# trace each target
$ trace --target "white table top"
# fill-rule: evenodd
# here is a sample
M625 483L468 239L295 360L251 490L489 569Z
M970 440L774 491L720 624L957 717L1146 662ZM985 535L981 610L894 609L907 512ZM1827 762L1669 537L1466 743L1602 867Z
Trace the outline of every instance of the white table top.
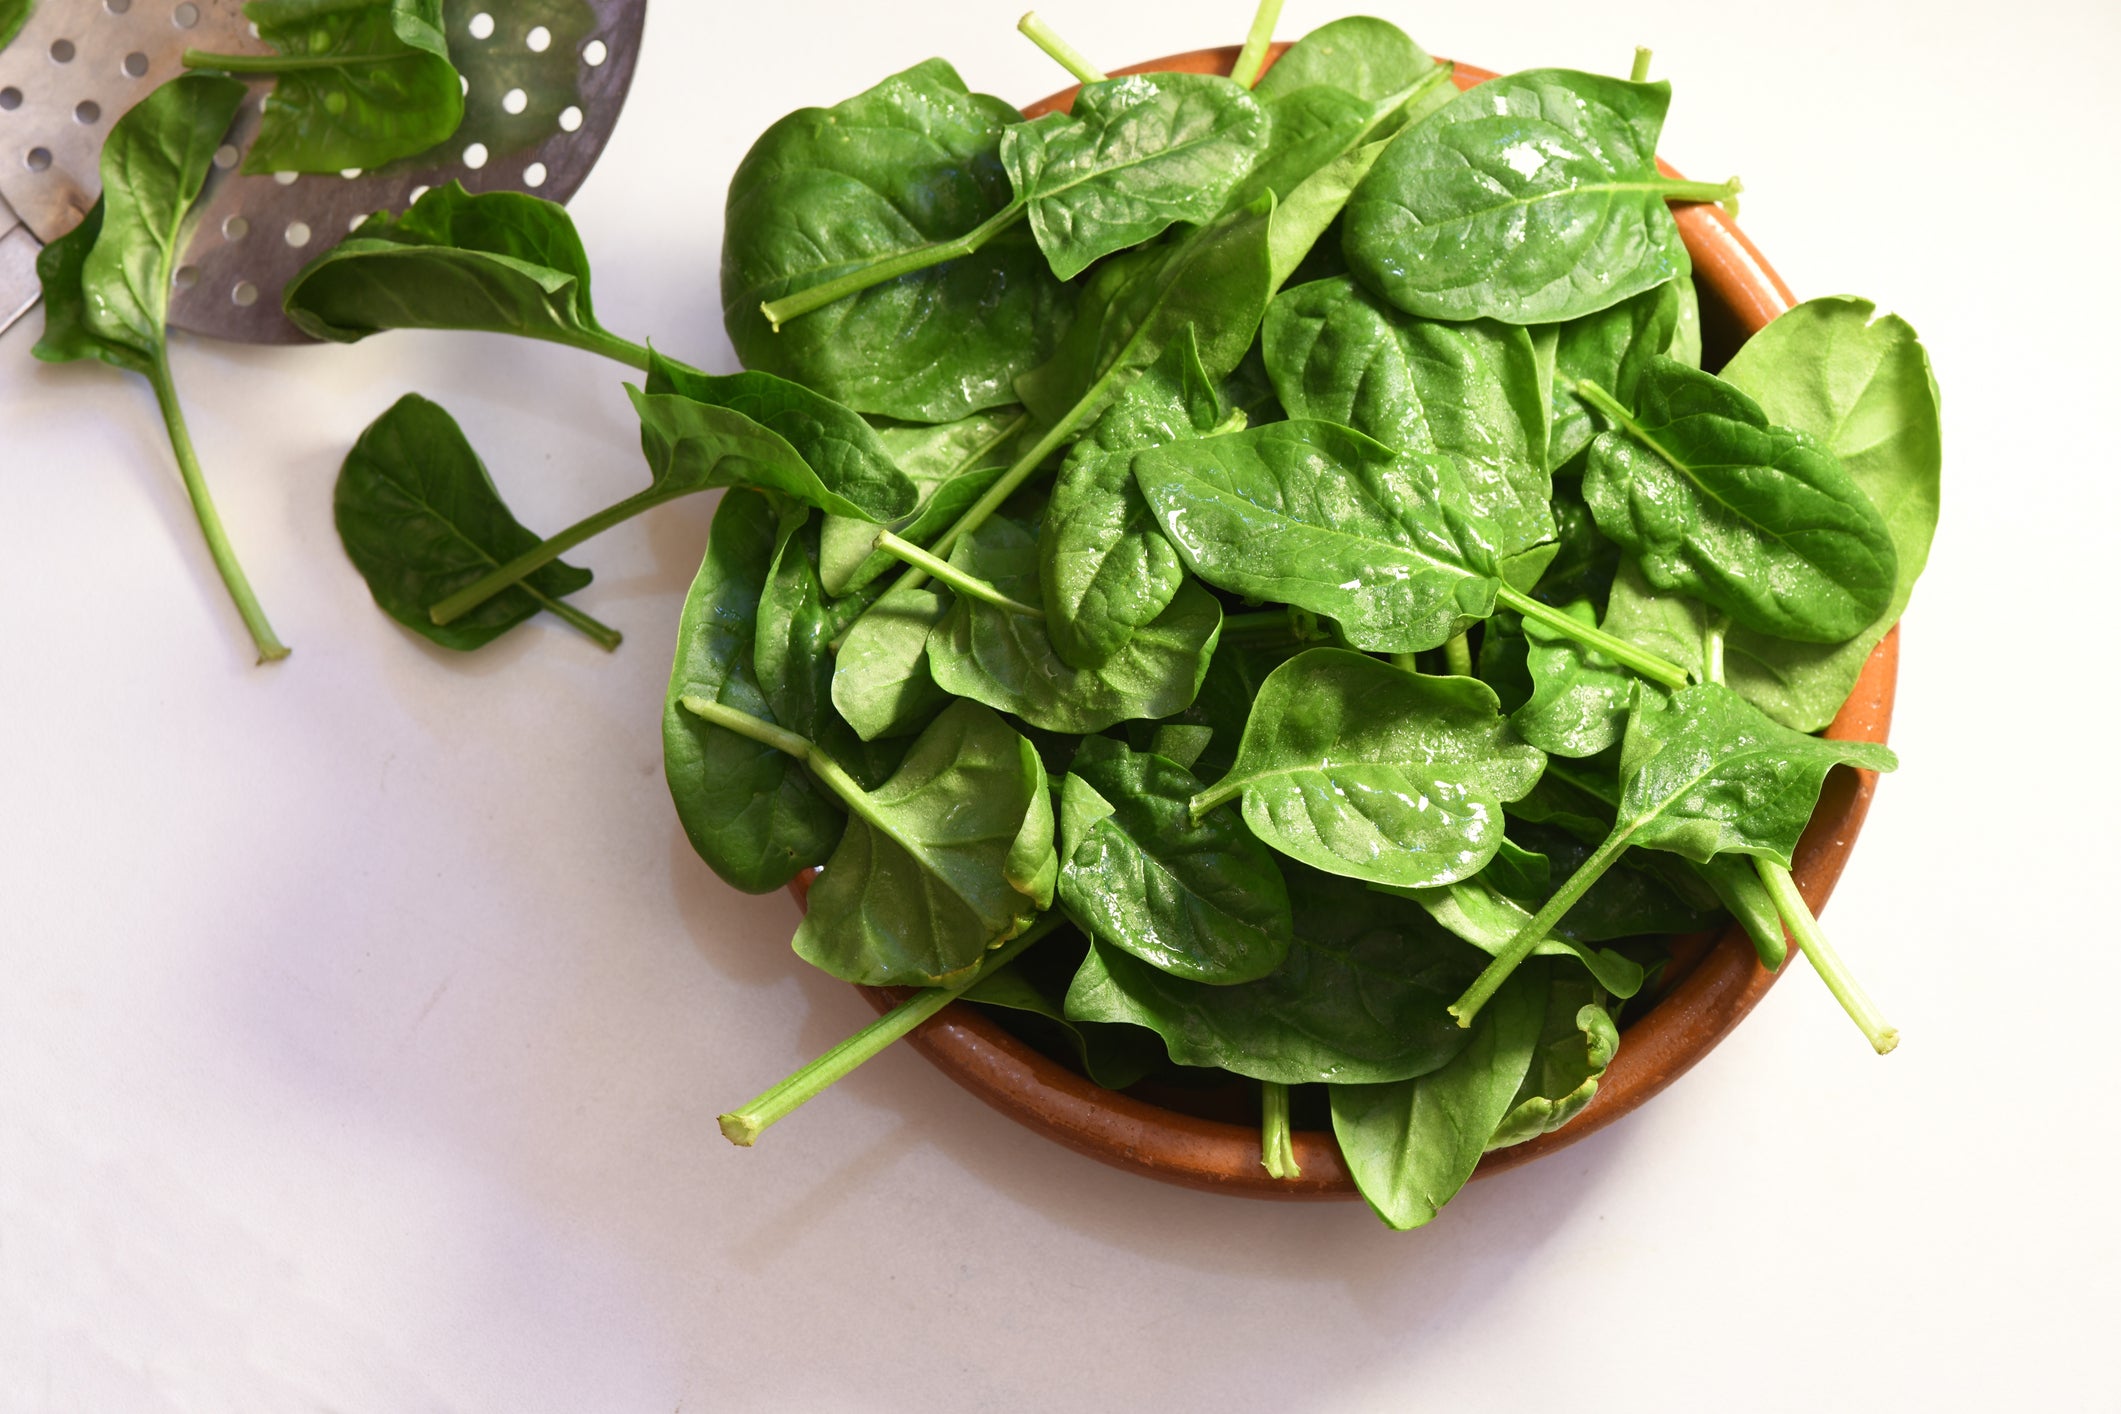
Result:
M1381 8L1434 50L1494 67L1623 68L1640 41L1678 88L1665 151L1685 171L1747 179L1746 227L1801 295L1859 291L1910 317L1932 349L1947 402L1947 517L1906 627L1896 776L1887 780L1826 923L1907 1039L1877 1060L1802 965L1726 1045L1651 1107L1558 1156L1468 1190L1429 1231L1394 1236L1356 1205L1266 1205L1169 1189L1074 1156L999 1118L908 1053L887 1054L744 1153L719 1138L713 1116L869 1019L864 1003L787 952L793 905L727 890L689 852L661 784L658 708L674 625L712 505L683 502L584 547L600 578L582 602L630 636L611 657L548 618L471 658L434 651L376 613L331 530L330 484L357 432L403 390L420 389L455 412L526 523L553 528L636 487L642 475L619 370L582 354L488 337L394 334L354 348L255 349L180 340L175 370L230 529L293 658L254 669L190 520L145 386L103 368L34 366L35 313L0 340L0 637L8 657L0 727L0 1410L910 1410L1542 1408L2089 1408L2114 1398L2102 1351L2116 1320L2111 1035L2117 948L2099 901L2113 852L2111 734L2115 388L2121 12L2104 0L1918 6L1802 0L1777 6L1519 4ZM790 107L835 101L932 52L948 55L975 86L1027 100L1064 82L1000 4L655 3L629 112L575 205L608 326L727 370L715 282L723 187L752 136ZM1108 64L1242 37L1245 1L1057 0L1047 17ZM1340 7L1291 0L1281 31L1295 37Z

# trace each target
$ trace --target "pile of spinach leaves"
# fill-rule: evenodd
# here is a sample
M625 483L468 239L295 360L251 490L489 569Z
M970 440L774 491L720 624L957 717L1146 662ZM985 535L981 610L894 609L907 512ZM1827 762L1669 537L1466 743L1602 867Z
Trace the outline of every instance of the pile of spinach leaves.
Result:
M664 710L667 781L699 855L736 888L765 892L821 866L794 949L837 978L920 989L909 1003L722 1120L742 1144L955 997L991 1003L1062 1043L1101 1082L1216 1070L1259 1087L1266 1168L1292 1175L1291 1111L1329 1122L1362 1194L1396 1228L1428 1222L1488 1151L1552 1131L1589 1104L1677 934L1736 917L1774 968L1793 938L1880 1053L1896 1038L1828 944L1788 871L1831 768L1891 769L1884 747L1817 737L1906 603L1935 525L1940 464L1937 391L1914 331L1856 299L1812 300L1774 321L1717 374L1705 371L1690 263L1667 202L1730 200L1737 187L1661 177L1654 161L1668 86L1564 70L1527 71L1457 92L1448 68L1382 20L1337 20L1292 46L1261 80L1271 0L1231 78L1106 76L1026 22L1086 83L1071 112L1030 121L931 59L831 108L800 110L765 131L732 183L722 266L727 328L748 371L711 377L604 330L591 309L589 264L563 213L533 199L436 190L402 217L378 216L288 287L289 315L319 337L349 341L403 326L517 331L630 364L650 486L542 543L514 522L445 413L408 398L363 439L338 488L346 543L386 610L438 642L468 648L547 608L587 581L556 558L592 533L680 494L727 487L683 612Z

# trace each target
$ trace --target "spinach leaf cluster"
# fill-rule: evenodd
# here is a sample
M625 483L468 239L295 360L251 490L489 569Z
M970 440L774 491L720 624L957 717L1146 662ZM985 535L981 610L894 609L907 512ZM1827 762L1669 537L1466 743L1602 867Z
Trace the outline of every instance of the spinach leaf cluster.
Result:
M466 648L580 587L558 555L602 528L681 494L726 487L682 619L663 712L668 786L693 847L732 886L769 891L821 867L794 950L837 978L921 989L907 1005L722 1120L743 1144L954 996L990 1003L1049 1030L1101 1081L1212 1067L1261 1087L1263 1163L1292 1174L1291 1113L1330 1123L1362 1192L1390 1225L1424 1224L1491 1150L1567 1124L1589 1102L1677 933L1735 916L1775 967L1794 937L1881 1053L1895 1037L1832 951L1790 878L1791 855L1831 768L1891 769L1885 748L1818 738L1920 573L1938 505L1937 390L1913 330L1851 298L1809 302L1769 326L1718 375L1702 369L1697 297L1669 201L1732 200L1737 186L1662 176L1655 160L1668 86L1556 69L1455 89L1449 69L1381 20L1339 20L1293 46L1255 87L1270 4L1234 77L1104 76L1055 44L1086 82L1070 113L1028 120L932 59L834 107L800 110L765 131L731 183L722 267L727 329L748 371L712 377L603 330L590 309L588 261L557 207L447 188L364 226L287 289L289 315L331 340L405 327L505 330L597 351L632 365L649 488L534 545L433 406L408 399L371 429L340 482L340 525L383 607L438 642ZM428 447L418 478L387 469Z

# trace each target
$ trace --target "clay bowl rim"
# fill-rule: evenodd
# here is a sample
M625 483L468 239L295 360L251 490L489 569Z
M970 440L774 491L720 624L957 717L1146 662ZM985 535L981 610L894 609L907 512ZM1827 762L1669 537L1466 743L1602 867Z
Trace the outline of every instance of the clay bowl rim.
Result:
M1197 1117L1102 1088L1007 1032L975 1005L952 1004L910 1035L907 1042L951 1079L1013 1119L1082 1154L1149 1177L1197 1189L1261 1198L1347 1200L1359 1197L1329 1131L1303 1130L1294 1135L1300 1179L1274 1180L1260 1167L1258 1128ZM1485 1156L1474 1176L1481 1178L1527 1163L1586 1137L1646 1103L1703 1058L1756 1006L1779 976L1762 969L1743 930L1734 924L1706 945L1690 968L1624 1030L1625 1040L1593 1100L1575 1120L1555 1132ZM1705 312L1746 338L1796 302L1792 292L1728 215L1713 205L1688 205L1673 211L1694 264ZM1793 874L1813 910L1822 909L1844 869L1876 788L1876 773L1837 766L1795 854ZM1891 722L1897 676L1899 630L1896 625L1871 654L1847 703L1827 730L1829 738L1884 742ZM1239 47L1221 46L1172 55L1114 71L1118 74L1155 72L1228 73ZM1027 118L1067 108L1078 90L1070 87L1024 109ZM858 988L880 1012L911 994L907 989ZM1496 76L1492 72L1459 63L1453 77L1462 89ZM806 872L789 890L804 906L811 875ZM1270 65L1288 46L1278 42L1270 52Z

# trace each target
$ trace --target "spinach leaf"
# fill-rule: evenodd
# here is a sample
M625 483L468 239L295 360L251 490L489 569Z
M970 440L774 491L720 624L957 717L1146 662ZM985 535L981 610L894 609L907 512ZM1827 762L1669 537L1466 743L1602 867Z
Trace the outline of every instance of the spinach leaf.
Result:
M1260 638L1231 632L1226 624L1193 703L1175 718L1176 723L1201 727L1210 732L1206 747L1191 765L1206 780L1212 781L1225 774L1235 760L1252 707L1267 676L1305 646L1284 632Z
M1404 317L1344 277L1285 290L1270 306L1261 331L1266 361L1281 403L1290 416L1341 423L1404 451L1448 453L1461 459L1470 508L1500 527L1514 545L1530 546L1552 537L1555 528L1547 504L1552 491L1546 471L1550 392L1530 336L1524 329L1488 321L1449 323Z
M445 627L434 624L428 610L433 603L538 543L537 535L520 524L506 507L483 464L447 410L415 394L407 394L369 425L345 459L334 489L334 518L341 542L381 609L404 626L443 647L465 652L480 647L543 610L554 612L609 649L618 646L619 634L560 600L590 584L591 572L555 560Z
M1477 876L1432 888L1413 890L1387 890L1418 901L1438 923L1458 937L1493 956L1501 953L1531 919L1534 913L1489 879L1489 870ZM1645 975L1641 966L1617 951L1591 946L1558 929L1550 932L1533 947L1532 956L1573 957L1603 989L1625 999L1640 990Z
M1039 535L1040 579L1048 633L1061 660L1077 668L1094 668L1112 659L1140 627L1156 619L1179 591L1185 575L1176 550L1164 538L1134 482L1130 466L1135 450L1208 436L1223 422L1219 398L1200 363L1190 327L1105 410L1070 450L1058 473Z
M988 949L1022 931L1052 899L1057 863L1046 773L1030 744L984 706L960 701L943 712L919 736L896 773L874 792L840 790L851 813L845 833L811 890L809 907L792 943L797 954L835 977L868 985L941 985L975 967Z
M1511 1112L1539 1041L1546 1000L1544 978L1529 975L1512 981L1472 1031L1469 1045L1446 1065L1427 1074L1388 1085L1336 1083L1329 1087L1333 1131L1355 1185L1382 1221L1400 1231L1426 1225L1470 1177L1498 1127Z
M1355 652L1312 648L1277 668L1261 687L1231 771L1192 801L1195 818L1242 794L1244 819L1262 841L1317 870L1413 889L1441 884L1476 873L1492 858L1503 840L1502 801L1524 795L1541 773L1544 757L1512 734L1491 690L1473 678L1420 676Z
M1669 85L1635 83L1567 70L1534 70L1491 80L1461 94L1392 143L1348 202L1343 245L1350 267L1365 285L1408 313L1456 321L1484 317L1524 324L1570 320L1671 280L1688 268L1683 245L1665 201L1729 199L1737 186L1663 179L1655 167L1655 147L1669 101Z
M1807 642L1839 642L1862 630L1888 607L1896 584L1896 551L1886 523L1830 450L1807 434L1771 424L1756 403L1718 378L1656 356L1640 374L1632 413L1589 383L1579 385L1617 425L1593 443L1583 479L1583 491L1602 532L1633 554L1652 587L1693 595L1757 631Z
M1750 340L1722 373L1731 386L1754 398L1770 421L1809 432L1838 456L1848 474L1882 515L1894 545L1896 570L1885 608L1844 644L1821 647L1734 629L1726 643L1725 667L1730 685L1784 724L1801 731L1816 731L1832 721L1876 644L1900 617L1925 565L1938 514L1941 450L1938 390L1926 354L1913 329L1896 316L1875 317L1875 305L1849 296L1808 301L1787 312Z
M1557 472L1581 473L1580 459L1601 430L1576 385L1585 380L1613 392L1623 405L1632 405L1641 373L1653 355L1676 353L1683 291L1692 293L1691 275L1684 271L1677 277L1609 307L1556 326L1555 375L1552 381L1552 420L1547 466ZM1698 365L1698 327L1694 363Z
M464 87L449 58L443 26L442 0L252 0L242 10L257 35L280 51L277 56L185 52L185 65L235 74L273 74L279 81L261 108L259 128L242 165L245 173L294 172L328 173L350 168L372 168L425 151L450 137L464 118Z
M1253 91L1271 118L1267 146L1236 200L1243 201L1269 190L1286 202L1304 181L1356 145L1390 137L1448 101L1455 91L1450 82L1451 66L1433 60L1402 32L1385 21L1353 17L1327 23L1287 49Z
M1354 646L1376 652L1413 652L1433 648L1493 611L1502 584L1497 560L1526 546L1502 529L1477 517L1456 460L1435 454L1399 451L1334 423L1298 419L1206 441L1139 453L1132 463L1137 484L1188 567L1213 586L1253 598L1293 605L1337 620Z
M1174 977L1116 948L1094 943L1067 994L1066 1013L1075 1020L1126 1022L1148 1027L1163 1038L1171 1060L1183 1065L1216 1066L1253 1078L1285 1084L1331 1081L1385 1083L1435 1071L1465 1048L1468 1037L1441 1009L1477 956L1407 904L1299 866L1285 869L1296 932L1282 968L1257 981L1217 987Z
M1080 734L1097 732L1129 718L1162 718L1183 710L1194 698L1216 645L1222 616L1215 597L1188 580L1156 617L1138 627L1114 656L1093 668L1074 669L1059 656L1042 620L961 595L926 641L929 667L936 683L948 693L983 702L1044 730ZM996 516L957 542L949 563L1022 604L1041 602L1036 534L1008 516Z
M781 515L767 495L740 489L726 492L716 510L704 559L685 600L663 714L665 775L679 819L694 848L723 881L745 892L766 893L782 887L805 868L824 862L841 836L844 821L838 805L793 759L775 746L709 721L683 705L686 699L715 701L749 717L772 719L757 679L753 659L759 599L771 569Z
M590 296L591 269L575 228L562 206L509 190L471 194L455 181L429 191L399 216L378 212L297 274L283 292L283 309L297 328L319 340L352 343L384 330L411 328L473 330L531 337L600 353L645 371L649 366L648 352L607 332L596 320Z
M1034 1045L1049 1037L1061 1044L1040 1049L1073 1051L1084 1074L1100 1087L1117 1090L1131 1086L1166 1064L1163 1045L1154 1033L1136 1026L1072 1020L1065 1013L1064 1000L1068 982L1079 965L1089 942L1073 929L1056 929L1056 935L1003 967L983 966L971 984L958 995L966 1000L1016 1013L1019 1021L1010 1030L1029 1029Z
M885 453L913 483L918 498L915 510L887 527L907 540L922 544L938 535L1000 476L1007 463L1001 452L1028 421L1019 408L1007 407L936 425L898 424L879 427L876 433ZM866 519L826 515L822 528L820 568L826 590L836 596L856 592L898 562L887 552L874 548L878 525Z
M909 734L924 725L950 701L950 695L937 686L928 666L927 646L932 631L950 609L951 597L930 588L893 589L847 629L836 657L831 690L833 705L864 741Z
M1549 506L1556 525L1556 553L1537 583L1536 597L1550 604L1560 605L1585 599L1603 609L1622 559L1620 549L1598 531L1594 517L1582 497L1580 483L1573 479L1556 479Z
M1155 754L1137 753L1105 737L1086 738L1061 789L1059 901L1072 920L1096 941L1127 952L1174 976L1216 985L1255 981L1282 965L1293 935L1288 891L1272 854L1231 814L1212 814L1196 824L1187 807L1201 785L1187 768Z
M1620 1034L1596 984L1558 967L1550 972L1544 1022L1525 1077L1506 1117L1500 1123L1486 1146L1492 1150L1521 1143L1566 1125L1589 1104L1619 1047Z
M1511 723L1524 740L1550 754L1574 758L1593 757L1620 742L1625 730L1636 677L1601 653L1536 619L1522 622L1527 648L1527 668L1534 685L1531 697L1511 714ZM1590 602L1581 600L1562 607L1562 612L1585 624L1596 623Z
M1011 202L999 152L1003 130L1021 117L998 98L971 93L948 63L933 58L833 108L803 108L776 123L753 145L730 182L720 276L726 329L744 365L800 381L859 411L919 422L945 422L1012 401L1011 381L1046 358L1066 321L1069 293L1051 272L1027 228L1004 231L972 254L864 290L773 330L759 306L874 262L971 231Z
M0 0L0 51L4 49L14 39L33 11L35 0Z
M1248 92L1227 78L1211 75L1166 73L1133 75L1083 85L1068 114L1055 113L1003 131L999 156L1036 238L1057 277L1070 280L1101 257L1149 240L1178 222L1203 223L1215 217L1250 170L1268 134L1268 117Z
M1338 19L1316 28L1285 50L1252 90L1263 103L1317 86L1337 89L1372 104L1402 92L1441 67L1408 34L1386 21L1359 15Z
M145 376L154 392L179 470L213 562L253 642L259 664L284 658L289 651L276 637L227 538L190 438L168 362L167 312L178 255L187 242L192 211L246 90L235 79L189 74L162 85L113 123L99 159L103 195L75 231L49 245L36 260L46 308L46 330L31 352L48 363L92 358Z

